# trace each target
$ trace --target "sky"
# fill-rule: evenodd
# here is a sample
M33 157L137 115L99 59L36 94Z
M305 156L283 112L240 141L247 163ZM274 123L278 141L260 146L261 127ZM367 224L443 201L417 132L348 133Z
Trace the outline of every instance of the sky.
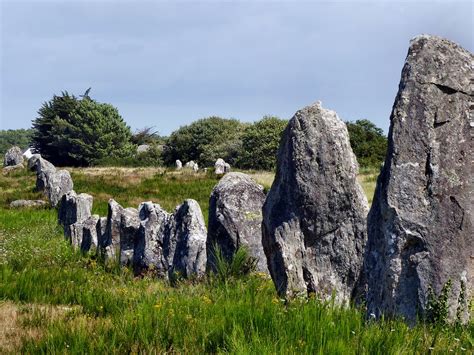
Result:
M259 120L265 115L275 115L289 120L298 109L320 100L325 107L336 111L343 120L369 119L387 132L390 113L398 87L401 71L411 38L422 33L446 37L473 52L473 5L469 2L439 1L311 1L92 1L38 1L0 0L0 129L29 128L42 104L64 90L79 96L92 86L90 96L98 101L113 104L133 130L151 126L164 135L198 119L215 115L249 122Z

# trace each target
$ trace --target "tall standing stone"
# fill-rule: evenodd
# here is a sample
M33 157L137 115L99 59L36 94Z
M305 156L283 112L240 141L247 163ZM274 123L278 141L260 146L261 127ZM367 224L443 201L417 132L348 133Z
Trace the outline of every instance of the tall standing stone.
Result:
M134 249L140 224L140 220L138 210L134 208L129 207L122 210L120 218L120 264L124 266L128 266L132 265L133 260L134 256Z
M110 199L108 203L108 211L105 230L105 233L101 233L101 237L99 241L101 252L104 256L106 260L111 261L119 261L115 258L117 258L120 252L120 235L121 215L124 208L113 199ZM103 221L102 218L99 222L102 230L103 226Z
M18 165L23 163L23 157L21 148L17 147L18 146L13 146L5 153L4 160L4 167Z
M369 234L366 264L368 283L368 312L376 315L401 316L413 323L419 314L427 315L428 296L430 288L438 297L443 287L452 283L448 301L450 319L454 318L458 309L464 321L468 316L467 302L473 295L474 266L473 193L473 113L469 103L474 99L471 87L473 55L456 44L441 38L423 35L415 38L411 41L390 120L389 143L388 152L383 169L379 177L373 203L369 217ZM460 296L464 287L464 297Z
M176 160L175 163L176 170L181 170L182 168L182 162L180 160Z
M263 246L267 257L269 270L278 292L285 297L300 294L315 293L324 298L329 298L334 293L337 302L350 300L360 281L363 261L363 254L366 241L366 217L368 209L367 199L356 179L358 164L350 146L347 128L334 112L323 108L318 103L298 111L290 121L284 133L278 153L276 177L263 207Z
M65 170L51 171L48 170L45 181L44 192L48 199L52 207L56 207L64 194L65 194L73 189L73 182L69 172Z
M227 260L231 260L238 248L245 247L251 256L257 260L257 267L259 271L268 272L266 258L263 250L261 225L262 221L262 208L265 198L263 187L255 182L246 174L234 172L225 175L214 188L210 196L209 219L209 225L207 243L208 268L213 269L215 265L214 247L218 246Z
M91 216L92 205L93 203L93 198L91 195L83 193L77 195L75 191L71 190L62 196L58 211L58 218L59 224L65 226L84 221Z

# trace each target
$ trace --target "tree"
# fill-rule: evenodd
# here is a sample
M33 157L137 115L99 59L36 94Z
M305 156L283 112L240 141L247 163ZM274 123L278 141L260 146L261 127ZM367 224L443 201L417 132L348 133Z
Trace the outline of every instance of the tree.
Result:
M11 129L7 130L0 130L0 154L4 154L7 150L13 146L18 146L24 150L31 145L31 138L33 131L30 129L16 129L14 130Z
M45 102L38 112L39 116L33 122L33 143L36 149L47 159L56 165L86 166L93 165L104 158L120 158L132 155L135 149L131 141L131 132L116 108L109 104L99 103L91 99L88 92L80 99L63 91L61 96L54 96L49 102Z
M351 147L358 160L361 167L379 167L385 158L387 147L387 139L382 130L366 119L362 119L355 122L346 122L350 138Z
M271 116L264 116L261 120L251 125L246 128L242 137L242 152L238 162L239 168L263 170L274 170L276 166L276 157L282 134L289 121Z
M179 129L171 134L166 143L163 153L164 160L167 165L172 165L178 159L183 162L187 162L193 160L202 166L212 166L219 157L234 166L241 151L242 142L241 137L246 125L234 119L226 119L214 116L207 118L201 119Z

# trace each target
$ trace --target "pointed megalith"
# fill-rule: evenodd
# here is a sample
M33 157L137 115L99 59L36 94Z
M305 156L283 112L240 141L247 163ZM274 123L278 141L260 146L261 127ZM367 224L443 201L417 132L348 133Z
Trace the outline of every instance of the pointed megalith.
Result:
M276 177L263 207L263 244L268 263L268 267L278 292L284 296L289 295L315 293L326 299L334 294L338 303L349 300L358 284L362 268L364 247L366 242L366 217L368 209L367 199L356 179L358 164L350 146L347 128L334 112L323 108L318 103L298 111L290 121L284 133L278 153Z
M457 309L464 321L468 315L467 302L472 296L474 265L473 194L472 136L473 122L470 118L470 102L473 98L470 86L474 56L456 44L441 38L429 36L418 36L411 41L390 120L389 145L385 164L377 182L377 186L369 218L369 234L366 262L368 285L368 312L379 316L383 314L401 316L413 323L419 314L427 316L428 294L439 295L444 287L452 283L448 301L450 318L455 317Z

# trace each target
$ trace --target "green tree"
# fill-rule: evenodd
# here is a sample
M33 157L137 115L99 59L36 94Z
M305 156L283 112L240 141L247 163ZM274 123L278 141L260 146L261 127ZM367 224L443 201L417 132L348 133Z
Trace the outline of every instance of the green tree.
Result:
M39 117L33 121L34 134L33 141L35 148L47 159L56 165L86 166L93 165L105 157L112 158L120 158L132 155L135 149L134 145L130 141L132 136L130 129L119 114L117 109L111 105L97 102L89 97L88 92L80 99L63 91L61 96L54 96L49 102L45 102L39 111Z
M387 147L387 139L382 130L368 120L362 119L355 122L346 122L350 138L350 142L354 153L356 156L361 167L379 167L385 158Z
M31 138L33 131L30 129L17 129L13 130L12 129L8 130L0 130L0 154L4 154L7 150L13 146L18 146L24 150L31 145Z
M235 119L226 119L214 116L207 118L201 119L179 129L171 134L166 143L163 153L163 157L166 164L171 165L178 159L184 163L193 160L202 166L212 166L219 157L234 166L241 151L242 144L241 137L246 125Z
M242 137L242 152L238 161L238 166L246 169L269 170L274 170L276 166L276 157L282 134L289 121L271 116L264 116L263 119L251 125L246 128Z

